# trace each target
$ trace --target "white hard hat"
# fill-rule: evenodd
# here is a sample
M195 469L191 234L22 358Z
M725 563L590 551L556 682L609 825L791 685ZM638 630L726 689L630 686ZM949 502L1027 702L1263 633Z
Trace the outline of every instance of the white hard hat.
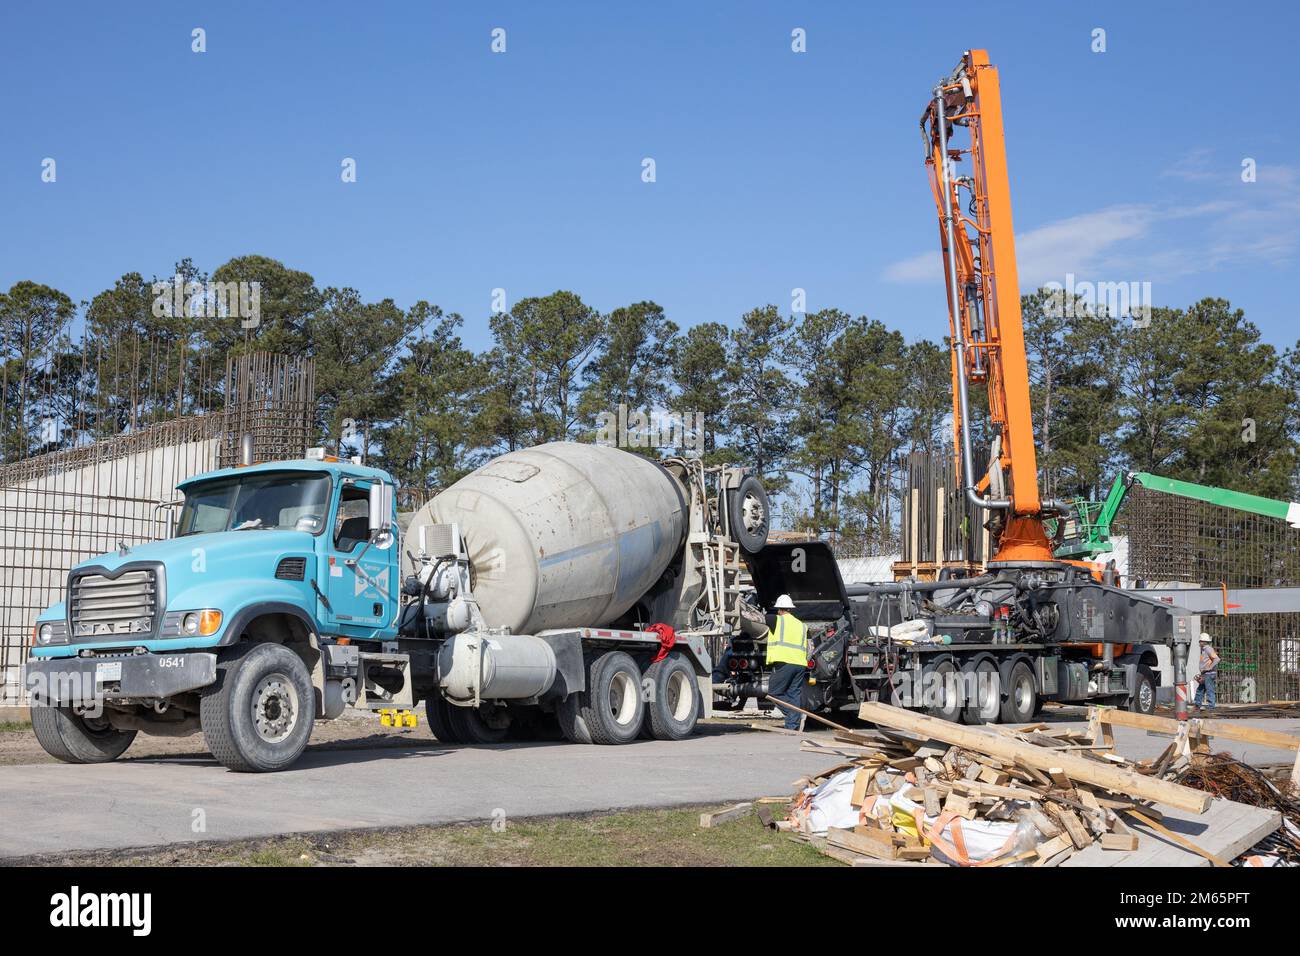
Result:
M1207 632L1202 632L1200 635L1200 642L1205 643L1210 643L1212 639L1211 635Z
M776 600L773 607L778 610L784 609L787 610L793 610L795 607L794 603L788 594L781 594Z

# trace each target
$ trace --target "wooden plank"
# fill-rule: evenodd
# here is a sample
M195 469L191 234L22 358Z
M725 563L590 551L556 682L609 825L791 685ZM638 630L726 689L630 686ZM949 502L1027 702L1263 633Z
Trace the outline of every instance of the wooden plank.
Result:
M1036 849L1036 853L1040 858L1045 860L1059 853L1063 850L1072 847L1072 842L1066 835L1062 834L1040 843Z
M1198 718L1202 735L1226 739L1279 749L1300 751L1300 737L1292 734L1242 725L1239 721L1204 718ZM1174 719L1125 711L1112 708L1100 708L1102 721L1112 725L1123 726L1171 735L1178 734L1179 722Z
M1107 833L1101 837L1100 844L1103 850L1114 851L1133 851L1137 849L1139 844L1139 839L1136 834Z
M1093 838L1077 815L1070 808L1049 803L1050 812L1054 812L1064 827L1071 841L1077 849L1085 849L1093 843Z
M711 828L744 815L753 808L752 802L742 802L719 811L708 812L700 814L700 828Z
M1019 853L981 862L975 864L976 867L998 867L1027 860L1036 857L1035 851L1031 850Z
M980 731L878 702L866 702L859 707L862 719L917 733L926 737L1012 761L1020 761L1041 771L1060 767L1070 778L1107 789L1198 813L1206 812L1213 798L1210 794L1167 781L1146 777L1122 768L1090 759L1073 752L1040 748L1003 735Z
M860 769L855 776L854 781L854 786L850 801L851 806L861 806L865 801L867 795L868 787L872 779L872 774L870 770L864 769Z
M898 857L898 849L890 840L882 841L853 831L836 828L829 828L826 837L828 844L879 859L893 860Z

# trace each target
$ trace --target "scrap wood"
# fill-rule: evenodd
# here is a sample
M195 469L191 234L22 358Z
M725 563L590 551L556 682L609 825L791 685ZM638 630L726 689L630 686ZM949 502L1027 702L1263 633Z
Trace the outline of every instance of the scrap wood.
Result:
M791 710L837 730L842 735L850 742L858 743L869 746L873 745L872 740L864 735L858 734L841 725L821 716L789 703L772 698L773 704L785 710Z
M895 726L980 753L1023 763L1040 770L1059 769L1073 779L1202 814L1213 800L1208 794L1167 781L1155 779L1075 753L1043 748L999 734L979 731L877 702L868 702L861 705L859 713L863 719L890 726Z
M1014 854L977 863L973 866L980 867L998 867L1027 860L1037 856L1036 851L1030 850Z
M1210 718L1198 717L1189 722L1195 725L1199 736L1223 738L1283 750L1300 750L1300 736L1283 732L1247 726L1236 722ZM1140 729L1157 734L1176 735L1180 728L1177 720L1159 716L1119 710L1111 707L1097 707L1099 719L1103 725L1108 724Z
M1100 843L1103 850L1117 851L1133 851L1138 849L1139 839L1136 834L1109 833L1102 836Z
M703 828L711 828L728 821L739 817L750 811L753 807L752 802L742 802L722 810L704 813L700 814L699 825Z

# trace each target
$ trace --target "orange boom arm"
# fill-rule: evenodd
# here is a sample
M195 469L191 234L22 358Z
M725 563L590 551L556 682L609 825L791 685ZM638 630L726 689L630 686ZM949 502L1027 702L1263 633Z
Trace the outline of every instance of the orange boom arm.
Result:
M969 500L993 512L990 524L1000 541L993 561L1054 560L1042 523L1044 505L1039 495L1027 361L1023 332L998 75L984 50L966 52L953 74L942 81L921 119L928 172L938 212L952 338L953 420L957 475ZM971 416L968 385L986 384L994 452L988 475L978 482L971 469ZM969 174L962 175L957 164L969 159ZM952 141L957 131L964 131L964 145Z

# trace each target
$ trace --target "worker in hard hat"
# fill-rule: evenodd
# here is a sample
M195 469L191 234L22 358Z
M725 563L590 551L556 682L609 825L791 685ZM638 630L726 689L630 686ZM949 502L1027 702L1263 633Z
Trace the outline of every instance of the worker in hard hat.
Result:
M1201 632L1200 639L1199 679L1194 699L1194 705L1198 711L1202 708L1202 702L1207 701L1209 709L1214 709L1216 705L1217 667L1221 658L1213 647L1211 635L1206 632Z
M807 676L808 650L808 635L806 626L792 612L796 606L788 594L781 594L774 603L775 621L768 631L766 646L766 663L772 667L768 685L768 696L800 707ZM795 710L784 709L785 727L792 730L800 729L803 716Z

